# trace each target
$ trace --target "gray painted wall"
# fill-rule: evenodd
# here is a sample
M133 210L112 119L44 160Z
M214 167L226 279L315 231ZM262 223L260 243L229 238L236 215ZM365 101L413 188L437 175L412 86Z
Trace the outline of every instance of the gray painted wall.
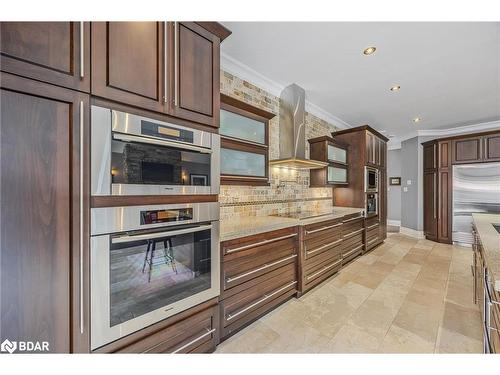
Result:
M401 186L390 186L388 180L387 184L388 190L387 194L388 214L388 220L401 221ZM391 177L401 177L401 149L395 150L389 150L387 158L387 175L388 179Z
M415 230L421 230L423 225L419 225L419 208L420 204L419 199L420 192L419 191L419 148L418 137L415 137L402 142L400 151L401 155L401 175L402 179L401 192L401 226Z

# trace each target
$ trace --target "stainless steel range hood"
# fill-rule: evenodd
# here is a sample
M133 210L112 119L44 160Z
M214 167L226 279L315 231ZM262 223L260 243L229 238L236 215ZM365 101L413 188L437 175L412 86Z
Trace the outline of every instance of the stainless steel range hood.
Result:
M322 168L328 165L328 163L314 160L306 159L305 154L305 90L296 84L291 84L284 89L281 94L280 99L279 136L279 159L270 160L270 165L274 166L291 168L296 169L313 169Z

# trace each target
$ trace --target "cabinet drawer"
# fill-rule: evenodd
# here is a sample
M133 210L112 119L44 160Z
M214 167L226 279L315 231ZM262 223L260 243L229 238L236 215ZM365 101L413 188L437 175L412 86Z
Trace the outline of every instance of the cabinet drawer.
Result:
M324 280L339 270L341 266L342 260L341 256L337 256L329 259L329 261L321 263L315 264L309 268L307 265L304 271L304 284L306 285L306 289L308 289Z
M348 246L344 247L342 254L342 256L343 262L348 261L354 257L355 257L363 252L364 248L364 244L362 241L358 241L360 242L353 243Z
M335 220L330 220L312 224L306 225L304 228L304 236L306 240L316 240L324 237L340 235L342 226L342 223L341 219L333 219Z
M296 227L293 227L284 229L236 239L222 242L221 247L223 262L227 261L252 256L262 252L271 251L277 247L295 245L297 242L298 233Z
M296 293L297 280L296 277L296 263L294 263L275 270L234 288L226 292L223 300L220 304L221 322L223 332L222 336L225 337L257 318L264 313L272 309L282 302L283 300Z
M342 243L342 239L340 235L331 238L327 238L323 241L305 241L304 246L304 259L307 261L311 259L327 252L334 253L340 253Z
M353 232L357 231L364 228L364 218L362 217L356 217L343 222L342 230L343 236L348 235Z
M305 274L315 269L320 265L323 265L337 259L341 257L343 247L341 242L339 245L333 248L305 261L303 267Z
M363 233L360 233L347 239L344 239L342 252L343 254L364 243L363 238Z
M260 246L256 248L248 249L249 254L244 257L239 257L235 259L222 262L222 289L225 290L229 289L273 270L284 266L291 263L295 264L297 257L297 250L296 241L287 238L282 240Z
M379 222L379 218L377 214L376 216L372 216L368 218L366 218L365 223L365 227L368 227L374 224Z
M304 240L305 258L311 257L319 254L339 244L342 239L342 222L338 220L316 223L304 227Z
M189 317L148 336L116 351L122 353L184 353L207 352L214 350L218 342L219 333L218 330L218 306L216 305L207 309L201 311Z

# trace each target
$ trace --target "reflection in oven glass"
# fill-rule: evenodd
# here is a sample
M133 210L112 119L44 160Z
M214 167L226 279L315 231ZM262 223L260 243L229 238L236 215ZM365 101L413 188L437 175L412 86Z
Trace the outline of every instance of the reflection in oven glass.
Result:
M112 183L123 184L147 184L170 185L199 185L208 186L210 183L210 156L209 154L163 146L113 140L112 145L111 171L112 177ZM199 179L195 183L190 180L192 175L205 177L203 180Z
M110 244L110 310L111 326L119 324L211 288L211 251L210 230L131 242Z

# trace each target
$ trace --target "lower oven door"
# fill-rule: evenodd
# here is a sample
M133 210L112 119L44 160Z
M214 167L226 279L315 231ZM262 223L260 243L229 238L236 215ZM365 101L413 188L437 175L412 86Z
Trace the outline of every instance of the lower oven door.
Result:
M100 235L91 238L91 346L92 350L118 339L219 295L219 253L218 249L219 221L214 221L209 223L179 226L172 228L161 228L154 231Z

